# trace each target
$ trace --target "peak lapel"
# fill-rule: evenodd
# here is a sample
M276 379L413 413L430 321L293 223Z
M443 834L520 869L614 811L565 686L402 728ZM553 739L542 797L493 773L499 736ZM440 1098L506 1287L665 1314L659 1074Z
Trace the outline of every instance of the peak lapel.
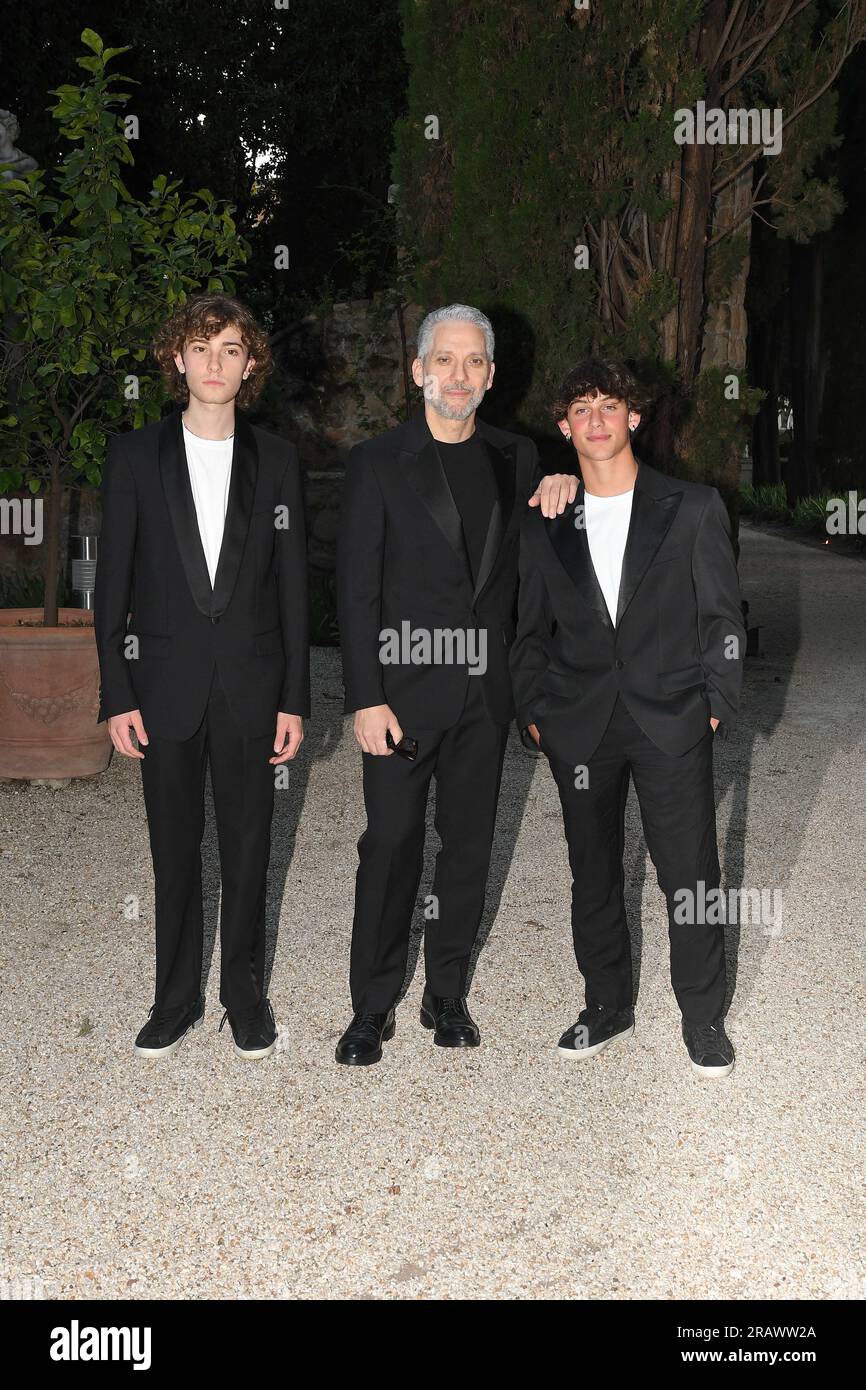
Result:
M211 613L212 592L207 564L202 546L183 442L181 411L176 410L161 422L159 438L159 466L163 489L179 553L193 599L198 609L209 617Z
M465 571L467 583L472 587L471 569L460 516L449 487L440 457L422 413L410 422L412 427L408 447L401 451L401 463L403 474L416 492L452 549L461 560Z
M613 624L590 555L585 520L583 483L581 481L574 504L567 506L563 513L550 521L547 531L548 539L561 563L575 587L581 600L594 612L609 631L613 633Z
M490 518L474 591L474 598L478 597L490 577L514 515L516 480L516 446L512 443L501 448L491 442L479 421L479 432L490 462L496 487L496 497Z
M212 589L200 534L184 448L181 415L179 409L162 422L159 444L159 464L164 492L180 556L195 605L208 617L220 615L228 605L234 589L246 539L256 482L258 459L256 442L251 426L242 416L236 414L231 476L223 537L214 585Z
M258 471L258 451L252 427L242 415L236 413L232 467L223 538L215 577L211 615L218 616L227 608L234 590L248 532Z
M665 537L678 511L682 498L682 492L664 490L667 480L644 464L639 464L634 493L629 529L623 561L617 608L618 627L641 582L648 567Z

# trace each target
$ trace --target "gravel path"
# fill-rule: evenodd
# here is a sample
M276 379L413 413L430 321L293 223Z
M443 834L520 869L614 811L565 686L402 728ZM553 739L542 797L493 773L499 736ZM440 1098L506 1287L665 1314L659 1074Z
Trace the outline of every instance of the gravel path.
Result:
M61 789L0 785L0 877L4 1003L0 1284L62 1298L864 1298L864 936L866 565L746 527L742 539L742 581L765 654L750 662L741 730L716 752L724 884L774 892L776 923L728 929L737 980L727 1024L739 1057L730 1081L710 1084L690 1073L669 981L663 901L647 864L633 798L626 872L635 951L643 956L635 1038L584 1066L558 1057L554 1043L582 1005L568 926L569 883L558 801L547 767L510 739L486 928L471 998L485 1041L476 1052L437 1050L416 1017L424 979L416 970L382 1065L356 1071L335 1066L332 1049L349 1016L347 970L356 841L362 827L359 755L340 713L339 659L331 650L314 653L314 720L288 789L278 793L271 878L272 937L280 923L270 989L281 1037L275 1057L254 1065L235 1058L216 997L218 969L211 967L205 1024L162 1064L136 1058L131 1044L152 999L152 880L138 767L116 757L104 777ZM217 903L214 825L209 817L205 856L211 931Z

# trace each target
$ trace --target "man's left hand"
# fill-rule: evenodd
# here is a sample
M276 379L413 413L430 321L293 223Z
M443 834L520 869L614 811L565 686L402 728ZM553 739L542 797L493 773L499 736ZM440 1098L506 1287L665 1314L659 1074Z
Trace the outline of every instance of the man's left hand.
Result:
M528 506L540 506L543 516L550 518L562 513L567 505L575 500L579 484L579 479L575 475L553 474L543 476L536 491L529 500Z
M270 758L269 762L275 765L294 759L303 740L303 721L301 716L280 712L277 716L274 749L275 756Z
M720 721L718 718L710 717L710 723L713 730L715 732L719 725Z

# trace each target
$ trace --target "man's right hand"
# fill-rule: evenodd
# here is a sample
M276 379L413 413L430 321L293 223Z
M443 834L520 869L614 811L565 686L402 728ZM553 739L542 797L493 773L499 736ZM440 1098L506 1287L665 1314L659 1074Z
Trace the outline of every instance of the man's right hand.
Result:
M133 758L142 759L145 755L133 746L131 739L130 730L135 732L139 745L147 746L149 741L144 728L140 710L136 710L109 717L107 722L110 736L115 749L123 755Z
M398 744L403 736L403 731L395 715L387 704L380 705L357 710L354 717L354 730L356 739L363 752L381 756L390 756L394 751L386 746L386 733L390 729L393 741Z
M540 747L540 733L537 727L534 723L527 724L527 729L530 735L536 744L536 745Z

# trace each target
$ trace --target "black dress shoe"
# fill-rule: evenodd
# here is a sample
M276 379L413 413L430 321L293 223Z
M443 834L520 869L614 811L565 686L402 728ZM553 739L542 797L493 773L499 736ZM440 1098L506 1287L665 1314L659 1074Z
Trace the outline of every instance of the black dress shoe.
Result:
M150 1008L148 1020L137 1036L134 1046L137 1053L144 1056L168 1056L176 1050L189 1030L200 1025L204 1015L205 1001L202 995L192 1004L169 1010L157 1010L155 1005Z
M591 1058L615 1042L630 1037L634 1032L634 1014L632 1009L612 1010L600 1005L584 1008L576 1023L561 1036L558 1046L560 1054L580 1060Z
M357 1012L338 1043L335 1052L336 1061L343 1064L359 1066L375 1064L382 1059L382 1041L389 1041L394 1035L396 1026L395 1012L393 1008L384 1013Z
M268 999L263 999L256 1009L241 1015L233 1015L226 1010L220 1023L219 1032L228 1018L234 1041L234 1052L245 1059L257 1059L266 1057L272 1054L276 1046L277 1031L272 1008Z
M470 1015L464 997L435 996L425 987L420 1012L420 1021L425 1028L434 1029L434 1044L443 1047L473 1047L481 1045L480 1030Z

